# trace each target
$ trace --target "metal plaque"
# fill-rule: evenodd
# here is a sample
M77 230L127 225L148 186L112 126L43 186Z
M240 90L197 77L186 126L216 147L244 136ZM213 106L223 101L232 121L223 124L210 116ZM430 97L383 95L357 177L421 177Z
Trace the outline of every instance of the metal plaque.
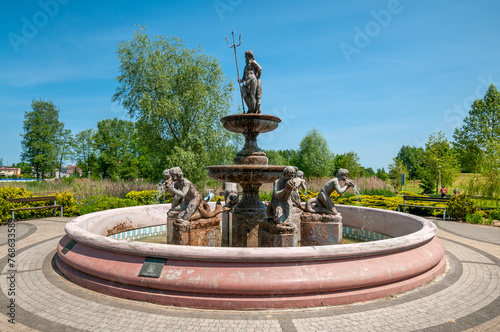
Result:
M61 251L64 255L73 248L76 243L77 243L76 241L72 239L68 243Z
M146 257L146 258L139 274L140 277L148 277L157 278L161 275L162 269L166 262L168 260L164 258Z

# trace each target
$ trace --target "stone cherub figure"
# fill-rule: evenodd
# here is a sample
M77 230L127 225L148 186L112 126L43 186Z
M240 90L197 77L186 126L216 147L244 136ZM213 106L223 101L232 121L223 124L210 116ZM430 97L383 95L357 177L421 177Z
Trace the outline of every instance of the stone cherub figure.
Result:
M222 188L224 192L223 194L225 198L225 207L229 208L233 208L239 201L239 197L237 187L237 183L229 182L223 182L223 184Z
M172 180L170 174L170 170L166 168L163 172L163 176L164 176L163 180L161 181L163 185L164 190L165 190L169 191L172 195L172 192L167 189L167 184L168 184L175 187L175 185ZM178 211L181 202L181 198L177 195L173 194L173 199L171 205L171 210L176 211Z
M269 205L268 204L267 215L268 219L272 220L276 224L281 224L292 225L292 209L293 205L292 198L292 193L296 190L299 183L294 177L295 176L296 168L292 166L287 166L283 171L283 177L274 182L272 199Z
M295 206L301 209L304 209L301 204L300 199L299 189L301 189L305 192L307 193L307 183L305 179L303 177L304 173L302 171L298 170L296 174L295 182L297 183L297 189L293 191L292 196L292 200Z
M252 51L248 49L245 53L246 65L244 69L243 77L239 79L239 83L242 83L241 93L244 100L248 108L247 113L254 113L261 114L261 98L262 94L261 83L260 76L261 78L262 69L258 63L256 62Z
M202 218L211 218L222 212L222 207L219 201L214 211L211 212L207 202L203 200L200 194L191 181L183 177L182 171L180 167L173 167L168 171L171 181L166 181L164 185L166 190L177 199L176 204L180 204L178 217L176 222L187 225L190 222ZM174 206L174 201L171 205Z
M312 198L308 200L306 204L305 211L313 213L317 213L337 215L337 211L333 202L330 196L334 190L341 195L349 188L354 186L353 180L347 179L349 171L345 169L340 169L337 173L337 177L332 179L325 184L318 194L317 198ZM345 186L343 187L340 186L340 181L345 181Z

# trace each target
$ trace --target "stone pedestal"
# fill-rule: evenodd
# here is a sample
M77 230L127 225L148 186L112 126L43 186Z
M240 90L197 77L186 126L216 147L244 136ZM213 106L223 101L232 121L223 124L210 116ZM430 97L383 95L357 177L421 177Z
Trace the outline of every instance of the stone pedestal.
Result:
M167 244L172 244L173 239L173 235L174 231L173 226L174 221L177 219L179 212L178 210L169 210L167 214Z
M292 212L292 222L296 225L297 229L297 234L299 242L301 241L301 216L303 212L301 209L294 206Z
M287 225L286 226L282 224L276 225L271 219L265 218L259 223L258 236L258 247L298 247L298 229L295 224Z
M173 223L173 235L171 244L181 245L198 246L221 247L221 233L220 220L216 217L207 219L201 219L187 223L183 222L178 219Z
M226 211L222 212L222 219L221 224L222 236L221 240L222 242L222 246L231 246L231 242L230 231L232 223L232 213L229 211Z
M335 215L314 213L304 212L301 216L301 246L316 246L325 245L342 244L342 218L340 214Z
M259 247L258 232L259 224L266 216L267 207L262 202L259 197L259 193L260 183L242 183L243 192L242 197L232 212L232 247Z

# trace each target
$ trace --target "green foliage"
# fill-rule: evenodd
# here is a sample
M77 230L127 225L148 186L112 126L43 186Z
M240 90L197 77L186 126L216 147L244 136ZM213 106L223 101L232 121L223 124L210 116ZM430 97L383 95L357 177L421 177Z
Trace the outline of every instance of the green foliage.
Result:
M475 213L477 209L476 205L472 199L466 195L462 194L457 196L452 196L448 202L448 213L451 218L462 220L466 219L467 214L471 214Z
M1 187L0 190L0 198L7 199L22 198L31 197L32 193L26 189L21 187Z
M173 198L169 193L161 193L155 190L151 190L149 191L132 191L127 194L126 198L134 201L138 205L162 204L167 203L171 203Z
M401 188L401 174L405 174L408 175L409 173L406 167L403 163L403 162L395 158L393 158L393 163L389 165L389 177L394 185L395 185L399 188Z
M270 149L272 150L267 150L263 151L265 152L268 159L268 164L271 165L291 165L288 161L288 160L283 157L280 153L279 151L274 150Z
M423 178L420 183L419 185L422 190L422 193L425 194L431 194L435 193L436 184L434 181L434 179L428 178Z
M115 197L109 196L93 196L81 201L76 205L78 212L78 214L82 215L95 212L117 208L128 207L138 205L131 199L123 199Z
M329 148L326 140L322 134L317 129L313 129L307 133L300 143L299 149L297 155L297 167L304 172L304 177L308 178L313 177L323 177L332 175L333 155Z
M483 154L482 156L480 168L481 173L477 174L471 178L467 185L467 189L469 194L500 202L500 143L491 143L487 145L487 153Z
M97 125L98 129L93 138L94 145L98 154L98 158L99 170L103 177L115 180L122 179L134 179L138 177L138 163L134 158L134 151L133 144L136 134L133 122L115 118L99 121Z
M372 177L376 175L376 172L372 169L374 168L369 167L364 169L366 170L364 171L366 176L368 177Z
M341 196L335 191L330 196L335 204L363 206L395 211L397 210L398 205L403 203L403 198L399 196L371 195L364 194L364 195L357 196L351 193L347 193ZM299 192L300 198L302 202L305 202L312 198L317 197L318 193L309 190L305 193Z
M57 134L56 149L58 166L59 174L59 179L61 176L61 171L63 167L63 162L72 157L72 153L74 140L70 129L65 129L62 125Z
M64 192L56 194L56 201L58 205L63 205L63 215L67 217L70 217L78 215L78 210L76 205L77 203L73 193L69 193L68 191L64 191Z
M499 209L495 209L495 210L490 211L489 216L492 220L500 220L500 211Z
M456 178L460 175L460 168L455 151L452 148L450 143L446 138L443 132L441 131L435 134L431 134L424 150L421 155L421 163L419 166L418 171L423 181L427 185L434 184L433 186L437 194L439 188L437 188L440 174L441 184L445 186L451 185Z
M88 177L90 172L90 178L100 178L99 175L97 153L96 147L94 143L94 138L96 134L96 131L90 129L84 130L75 135L73 146L73 155L77 162L78 167L82 170L82 177Z
M465 170L471 172L475 172L479 170L484 162L483 158L489 151L489 145L496 145L500 144L500 93L492 83L488 89L483 99L476 99L471 106L469 113L465 118L462 127L456 129L454 134L455 146L459 153L460 160L466 168Z
M10 209L9 204L4 198L0 197L0 225L2 225L7 221L8 221L11 216L9 209Z
M386 181L387 181L389 177L388 172L387 174L384 168L380 169L377 169L377 171L376 176L381 179L381 180L385 182Z
M417 171L420 160L420 156L423 151L423 148L412 147L404 145L402 146L395 159L404 165L408 172L407 174L409 179L414 179L418 177Z
M361 194L364 195L375 196L379 196L392 197L396 196L396 193L393 191L389 189L363 189L365 190L361 190Z
M22 135L22 152L21 156L22 160L32 165L37 178L44 178L54 172L58 164L57 158L58 152L57 146L64 124L59 121L59 111L51 101L45 101L41 100L32 100L32 112L25 112L23 127L24 132Z
M336 175L339 169L343 168L349 170L349 177L356 178L364 175L364 170L359 161L359 157L356 153L351 151L343 154L336 155L333 162L334 166L333 173L332 175Z
M271 192L261 192L260 191L259 196L261 200L262 201L266 201L270 202L272 199L272 197L273 193Z
M483 224L483 214L479 212L476 212L472 214L466 214L466 218L465 219L467 223L476 224Z
M184 176L199 186L207 179L204 169L205 165L222 164L231 164L235 153L236 145L240 142L240 138L223 128L220 118L229 114L231 103L233 87L222 73L222 68L216 59L202 53L201 49L189 49L179 38L160 36L150 39L143 28L138 28L133 39L117 44L117 53L120 63L120 73L117 78L118 86L112 101L120 102L131 117L135 119L138 133L137 144L140 156L138 160L142 175L150 179L160 180L163 169L175 166L182 167Z

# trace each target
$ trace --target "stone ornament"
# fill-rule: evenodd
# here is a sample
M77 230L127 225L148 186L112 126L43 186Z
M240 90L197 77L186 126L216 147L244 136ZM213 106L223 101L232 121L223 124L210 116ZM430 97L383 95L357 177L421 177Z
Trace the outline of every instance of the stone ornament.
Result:
M275 224L288 224L292 225L292 220L293 206L292 195L297 189L299 182L295 178L296 168L292 166L287 166L283 171L283 176L274 182L272 199L267 210L267 216L268 220L272 220Z
M294 206L304 210L304 208L300 202L300 198L299 189L302 189L302 191L307 193L307 183L306 181L303 177L304 173L302 171L298 170L296 174L295 182L297 183L297 188L292 193L292 199Z
M349 174L349 171L345 169L340 169L337 173L337 177L330 180L325 184L318 194L317 198L312 198L307 201L305 208L305 212L337 215L338 213L332 200L330 196L334 190L341 196L349 187L354 187L354 182L347 178ZM345 181L345 186L343 187L340 186L340 181Z
M207 202L202 199L200 194L191 181L183 177L182 171L180 167L174 167L168 170L171 180L166 181L164 184L166 190L178 200L175 204L180 205L176 222L178 226L189 227L189 222L201 219L208 219L214 217L223 211L220 201L218 202L214 211L211 211ZM174 207L174 201L171 206Z
M242 83L241 90L241 94L248 108L247 113L254 113L261 114L261 102L262 92L261 83L260 76L261 78L262 69L258 63L256 62L252 51L248 49L245 53L246 66L245 64L243 76L240 80L239 78L239 83Z

